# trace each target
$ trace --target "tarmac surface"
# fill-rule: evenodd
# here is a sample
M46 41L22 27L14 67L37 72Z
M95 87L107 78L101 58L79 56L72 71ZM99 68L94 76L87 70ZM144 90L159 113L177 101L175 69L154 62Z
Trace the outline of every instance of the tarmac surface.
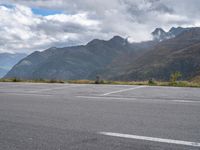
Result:
M200 89L196 88L161 87L145 86L111 85L60 84L24 83L0 83L0 150L200 150Z

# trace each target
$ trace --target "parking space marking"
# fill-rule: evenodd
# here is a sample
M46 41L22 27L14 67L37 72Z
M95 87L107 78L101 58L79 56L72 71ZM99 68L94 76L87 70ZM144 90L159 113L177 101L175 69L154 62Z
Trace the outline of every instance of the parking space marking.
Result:
M111 99L109 100L115 100L113 99L118 100L129 100L127 101L138 100L134 98L127 98L113 97L108 97L94 96L77 96L75 97L86 99L97 99L102 100L102 99L107 100Z
M74 87L80 87L84 85L69 85L71 86L66 86L51 88L47 88L33 91L29 91L29 93L35 93L46 92L54 90L64 89Z
M20 96L53 96L49 94L45 94L31 93L11 93L13 92L9 93L5 93L5 92L2 94L6 95L11 96L9 95Z
M188 146L196 147L200 147L200 143L198 142L183 141L179 140L167 139L154 137L142 136L137 135L125 134L118 133L106 132L99 132L98 134L114 137L117 137L130 139L141 140L154 142L165 143L170 144L174 144Z
M191 101L187 100L181 100L173 99L169 100L161 99L155 99L151 98L153 99L148 98L144 99L146 98L140 99L142 98L134 98L136 97L130 98L132 97L127 98L123 97L124 98L120 97L111 97L95 96L76 96L76 97L89 100L90 99L97 99L98 101L107 100L113 100L124 101L128 101L132 102L130 101L145 102L161 102L174 103L178 104L176 103L186 104L191 103L189 104L196 103L200 103L200 101L190 100Z
M137 86L137 87L125 89L114 91L102 94L101 96L106 96L112 94L124 92L128 91L142 88L147 87L148 86Z

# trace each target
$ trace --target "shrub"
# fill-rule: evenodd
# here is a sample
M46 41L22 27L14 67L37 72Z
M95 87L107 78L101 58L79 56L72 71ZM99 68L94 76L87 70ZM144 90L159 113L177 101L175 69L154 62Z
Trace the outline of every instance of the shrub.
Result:
M50 79L48 83L64 83L64 81L60 80L51 79L51 81Z
M177 71L177 72L172 73L170 76L170 80L172 83L176 83L177 80L181 77L182 77L182 74L181 73Z
M156 83L154 79L150 79L148 82L148 85L156 85Z
M50 82L48 83L56 83L56 80L52 79L48 81Z
M20 82L22 80L15 78L11 79L12 82Z

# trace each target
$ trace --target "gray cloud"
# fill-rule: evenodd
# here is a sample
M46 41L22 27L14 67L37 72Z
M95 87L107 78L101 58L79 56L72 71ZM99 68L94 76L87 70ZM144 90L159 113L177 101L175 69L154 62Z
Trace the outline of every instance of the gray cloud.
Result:
M54 0L0 0L0 4L13 4L17 6L12 8L7 8L3 6L0 6L0 34L4 36L0 36L0 51L21 52L31 52L35 50L42 50L52 46L66 46L86 43L94 38L108 39L115 35L120 35L125 37L130 36L133 41L139 41L152 39L150 34L153 29L160 26L166 30L173 26L200 26L200 20L198 15L200 12L200 0L121 0ZM60 14L45 16L35 15L31 10L32 7L46 8L54 10L62 10L64 14Z

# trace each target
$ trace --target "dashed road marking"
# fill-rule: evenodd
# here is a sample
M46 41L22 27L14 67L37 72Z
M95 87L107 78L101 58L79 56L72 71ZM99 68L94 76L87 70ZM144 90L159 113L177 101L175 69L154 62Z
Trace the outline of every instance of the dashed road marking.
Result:
M179 140L167 139L154 137L142 136L137 135L123 134L119 133L105 132L99 132L99 134L113 137L127 138L130 139L141 140L155 142L165 143L170 144L174 144L188 146L196 147L200 147L200 143L198 142L183 141Z
M137 87L125 89L120 90L116 91L114 91L102 94L102 96L106 96L112 94L119 93L132 90L137 89L143 88L147 86L137 86Z

